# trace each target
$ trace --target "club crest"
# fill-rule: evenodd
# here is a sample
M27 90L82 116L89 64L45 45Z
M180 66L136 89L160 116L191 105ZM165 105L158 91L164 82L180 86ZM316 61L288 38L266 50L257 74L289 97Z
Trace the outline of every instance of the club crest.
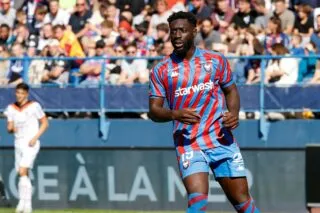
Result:
M184 162L183 160L183 168L186 169L189 167L190 163L190 161L189 160L185 160Z
M210 63L205 63L203 66L206 72L211 72L212 70L212 64Z

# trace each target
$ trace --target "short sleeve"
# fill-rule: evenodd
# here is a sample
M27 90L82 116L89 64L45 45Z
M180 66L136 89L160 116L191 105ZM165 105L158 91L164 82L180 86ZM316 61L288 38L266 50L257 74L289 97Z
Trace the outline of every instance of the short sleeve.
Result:
M13 120L13 118L12 111L11 111L9 106L5 109L4 114L6 117L8 122L12 122Z
M42 119L45 115L45 114L40 104L36 102L35 105L34 110L36 111L34 112L37 119Z
M151 70L150 77L149 94L150 97L166 97L165 87L163 83L163 79L161 77L159 73L159 71L156 66Z
M234 83L233 76L230 66L230 65L226 57L222 56L221 70L220 74L219 83L222 88L225 88L230 86Z

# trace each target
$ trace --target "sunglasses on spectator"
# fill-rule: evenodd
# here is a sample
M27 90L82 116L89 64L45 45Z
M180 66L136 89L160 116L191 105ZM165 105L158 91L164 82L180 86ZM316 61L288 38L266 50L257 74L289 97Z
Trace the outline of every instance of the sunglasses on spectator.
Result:
M9 2L2 2L3 5L7 5L11 3Z
M128 54L136 54L136 51L127 51Z
M83 3L81 4L76 4L76 6L85 6L85 4Z
M124 51L121 49L115 49L117 50L115 51L120 53Z

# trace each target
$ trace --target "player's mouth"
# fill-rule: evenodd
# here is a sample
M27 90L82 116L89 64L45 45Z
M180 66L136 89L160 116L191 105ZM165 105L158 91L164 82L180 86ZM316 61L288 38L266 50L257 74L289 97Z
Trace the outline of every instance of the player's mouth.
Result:
M180 49L184 46L184 42L179 41L175 41L173 45L175 49Z

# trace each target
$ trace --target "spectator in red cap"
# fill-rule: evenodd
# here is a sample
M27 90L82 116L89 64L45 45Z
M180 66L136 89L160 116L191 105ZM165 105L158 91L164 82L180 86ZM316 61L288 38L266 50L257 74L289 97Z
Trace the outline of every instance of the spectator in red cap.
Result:
M119 35L116 40L115 45L117 46L122 45L120 46L125 46L129 44L129 43L133 41L131 34L132 33L132 29L130 24L125 20L124 20L119 23Z

